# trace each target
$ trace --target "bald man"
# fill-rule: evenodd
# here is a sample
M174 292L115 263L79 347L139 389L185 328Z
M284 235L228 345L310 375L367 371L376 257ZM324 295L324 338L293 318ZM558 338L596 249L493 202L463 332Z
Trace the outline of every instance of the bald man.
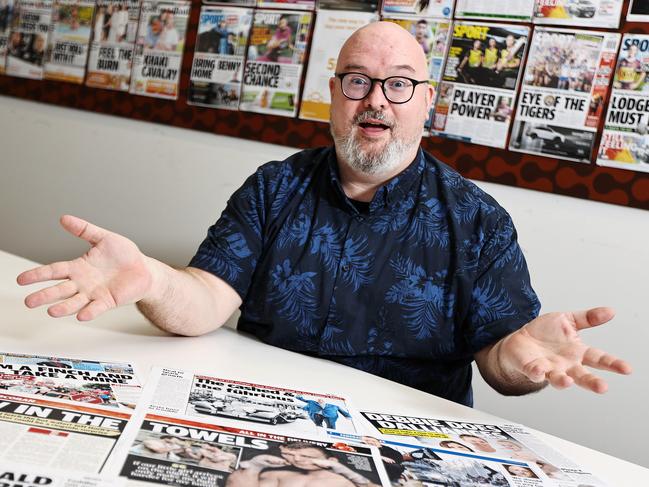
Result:
M581 343L578 331L610 321L614 312L608 308L538 315L539 307L510 216L492 198L420 148L421 131L435 94L427 79L426 59L418 43L408 32L392 22L375 22L355 32L341 48L334 77L330 78L332 147L301 151L287 159L262 165L234 194L186 269L175 269L142 254L131 240L74 217L64 216L60 221L65 229L90 243L91 249L79 259L43 266L19 275L18 283L27 284L54 279L62 282L25 298L29 308L49 304L48 313L55 317L75 314L80 321L90 320L117 306L134 302L152 323L164 330L181 335L201 335L220 327L238 307L241 311L237 329L254 334L266 343L336 361L471 406L471 362L475 360L483 377L496 389L504 394L522 394L542 388L547 382L560 389L575 383L600 394L607 384L587 370L586 366L621 373L631 372L628 363Z

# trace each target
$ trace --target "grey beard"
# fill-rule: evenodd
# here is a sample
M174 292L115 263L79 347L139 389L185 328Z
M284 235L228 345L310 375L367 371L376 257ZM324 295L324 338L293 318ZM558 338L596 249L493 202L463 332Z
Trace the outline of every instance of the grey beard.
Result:
M405 152L409 149L408 144L402 141L395 139L387 143L385 147L377 151L372 152L363 150L352 132L339 137L334 136L335 145L345 163L353 169L368 175L376 175L389 172L400 165Z

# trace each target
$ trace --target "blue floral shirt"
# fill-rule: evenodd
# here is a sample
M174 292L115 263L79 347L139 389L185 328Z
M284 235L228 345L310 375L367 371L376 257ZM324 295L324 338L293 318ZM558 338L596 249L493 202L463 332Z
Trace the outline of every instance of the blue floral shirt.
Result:
M236 290L243 302L238 327L272 345L333 360L466 405L472 405L471 364L475 352L509 334L538 315L540 304L530 284L527 267L509 214L479 188L422 150L410 166L378 190L365 212L347 198L342 189L334 148L303 150L283 161L271 162L260 167L232 196L221 216L211 228L190 264L220 277Z

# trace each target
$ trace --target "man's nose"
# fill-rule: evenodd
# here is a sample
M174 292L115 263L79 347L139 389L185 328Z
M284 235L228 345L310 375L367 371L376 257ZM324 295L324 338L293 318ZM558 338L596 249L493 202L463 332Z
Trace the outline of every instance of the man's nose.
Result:
M384 94L382 88L381 83L373 81L369 92L364 101L365 107L375 109L380 108L385 109L389 103Z

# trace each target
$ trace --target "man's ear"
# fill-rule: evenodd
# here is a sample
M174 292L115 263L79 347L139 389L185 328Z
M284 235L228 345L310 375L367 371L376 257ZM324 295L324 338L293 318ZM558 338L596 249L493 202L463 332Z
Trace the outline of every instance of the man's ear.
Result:
M329 82L330 98L333 99L333 95L335 84L335 82L336 78L332 76L332 77L329 78Z

